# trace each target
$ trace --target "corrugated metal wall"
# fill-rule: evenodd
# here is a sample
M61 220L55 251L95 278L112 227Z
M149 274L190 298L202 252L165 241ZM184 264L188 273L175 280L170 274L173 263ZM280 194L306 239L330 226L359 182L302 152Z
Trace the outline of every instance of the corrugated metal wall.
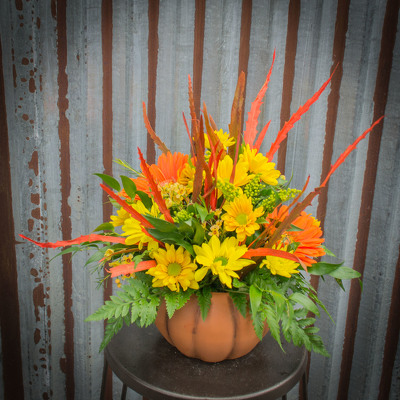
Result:
M264 80L275 48L277 53L273 75L261 114L262 121L272 120L265 151L280 127L298 107L306 101L338 65L328 90L293 130L275 160L282 172L293 176L293 184L301 187L309 173L314 188L340 153L378 117L384 114L386 119L334 175L327 190L311 206L324 225L327 244L338 256L363 274L363 292L355 281L343 293L333 283L313 281L337 324L323 317L319 325L332 357L327 359L312 354L309 367L309 399L400 399L400 358L399 343L400 317L400 65L399 0L250 0L167 0L1 0L0 5L0 127L1 252L0 307L1 312L0 399L94 399L99 397L103 357L97 350L102 337L103 323L85 323L83 319L96 309L111 291L96 290L95 278L82 268L86 255L77 255L70 264L68 255L48 262L57 252L43 251L19 240L20 233L39 240L68 239L88 232L112 212L105 203L94 172L121 173L113 158L122 158L138 167L137 146L146 151L149 162L159 155L148 140L142 117L142 101L146 101L149 117L159 136L175 151L189 151L181 112L188 114L187 74L193 78L197 108L204 100L218 125L227 128L238 71L245 70L247 77L245 112ZM120 394L121 384L114 377L113 386L114 398ZM288 396L295 399L299 393L296 387ZM140 397L130 391L131 400Z

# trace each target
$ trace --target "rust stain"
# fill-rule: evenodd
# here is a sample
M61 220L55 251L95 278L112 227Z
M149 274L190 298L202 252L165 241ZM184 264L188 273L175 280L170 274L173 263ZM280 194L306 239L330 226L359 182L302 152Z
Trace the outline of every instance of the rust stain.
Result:
M39 311L39 307L43 307L45 306L44 299L45 301L45 296L43 283L41 283L33 289L33 300L35 311L36 322L40 321Z
M23 7L23 5L22 0L15 0L15 5L17 10L22 11Z
M37 277L39 275L37 270L34 268L33 267L30 271L31 275L35 277Z
M32 94L33 93L36 91L36 84L34 78L31 77L29 80L29 90Z
M33 181L34 180L30 179L28 184L30 188L33 184Z
M54 20L55 19L56 21L57 17L57 7L56 0L51 0L51 14Z
M37 175L38 177L38 152L36 151L35 150L32 154L32 156L30 162L28 163L29 167L30 170L31 168L34 172L36 177Z
M17 76L16 67L14 63L12 67L13 77L13 84L14 88L17 88L17 82L16 84Z
M28 58L24 57L21 61L22 65L28 65L29 63L29 62Z
M39 17L37 17L36 24L38 29L40 29L41 23L41 21Z
M31 194L31 203L38 205L39 205L40 201L40 195L37 193L33 194Z
M32 232L32 231L34 227L34 220L32 219L28 219L28 231L31 232Z
M30 253L29 256L30 259L34 258L34 254L32 253Z
M29 115L25 114L23 114L22 117L23 120L26 121L29 119Z
M32 217L38 220L41 220L42 219L41 214L41 210L40 208L37 208L33 209L31 213Z
M39 353L44 354L46 354L46 350L44 348L40 348L39 351ZM45 361L45 359L42 360Z
M34 343L37 344L38 344L41 338L41 333L39 329L37 328L36 327L34 334Z

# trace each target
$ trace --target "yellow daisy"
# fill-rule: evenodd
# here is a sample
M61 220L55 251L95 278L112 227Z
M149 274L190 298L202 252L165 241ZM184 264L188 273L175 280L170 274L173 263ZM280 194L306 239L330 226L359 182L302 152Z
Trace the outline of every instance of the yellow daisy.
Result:
M132 216L123 208L119 208L121 209L117 210L117 216L111 215L110 220L111 218L111 224L115 227L123 225L126 219L130 218Z
M278 275L290 278L292 274L296 274L300 272L296 269L299 267L299 263L295 262L295 261L284 258L273 256L266 256L260 265L260 268L264 266L268 268L273 275ZM286 245L279 250L286 251L287 247Z
M223 208L226 212L221 218L224 222L225 229L228 231L236 231L238 241L244 241L249 236L253 235L261 226L256 221L264 213L263 207L259 207L254 210L250 197L249 199L244 193L231 202L223 206Z
M139 221L132 217L128 217L124 222L122 226L123 233L122 234L123 236L127 236L125 244L130 245L138 245L139 249L142 249L143 245L147 244L149 249L153 249L158 246L157 242L152 238L145 233L142 225ZM154 202L150 211L147 209L141 201L136 202L138 203L132 205L132 207L142 215L149 214L155 217L164 219L164 216L160 214L158 207Z
M218 275L221 283L231 288L232 286L232 278L240 278L236 272L253 263L253 261L248 259L240 259L247 252L247 247L243 245L239 246L236 238L232 237L226 239L221 243L218 237L213 235L208 243L203 243L201 247L196 245L192 246L197 256L196 255L195 262L204 266L195 271L195 279L199 282L204 278L210 269L213 275Z
M249 175L247 166L239 160L236 165L234 180L233 184L237 187L243 186L251 181L254 175ZM217 170L217 176L218 180L230 181L231 176L233 168L233 159L228 155L227 155L219 162Z
M155 267L149 269L146 273L153 276L152 283L153 287L168 287L171 291L175 291L179 292L181 287L185 291L189 288L198 289L200 285L196 282L194 272L197 268L195 262L194 264L191 258L190 253L183 248L179 246L176 251L174 245L166 244L166 249L159 249L152 254L157 263Z
M257 149L251 149L249 145L245 145L242 154L240 154L239 159L246 167L249 173L258 174L260 175L261 180L268 184L274 186L278 184L277 179L280 175L280 172L274 168L276 163L268 162L268 158L266 158L262 153L258 153Z
M229 136L229 133L225 132L221 129L218 131L214 130L214 132L220 141L224 149L226 150L227 148L235 143L235 139ZM204 134L205 144L205 148L210 149L211 148L208 136L207 134Z

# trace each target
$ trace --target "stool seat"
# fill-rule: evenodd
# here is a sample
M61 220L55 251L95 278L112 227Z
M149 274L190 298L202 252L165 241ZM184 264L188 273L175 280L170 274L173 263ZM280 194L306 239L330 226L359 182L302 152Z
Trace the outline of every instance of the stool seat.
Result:
M165 340L154 325L147 328L140 328L135 325L123 328L112 340L105 350L106 361L113 371L125 385L144 396L153 400L183 399L194 400L215 399L213 400L275 399L286 394L303 376L303 386L305 386L305 372L307 361L307 351L294 345L283 342L284 353L269 332L250 354L235 360L228 360L216 363L207 363L200 360L189 358L183 355Z

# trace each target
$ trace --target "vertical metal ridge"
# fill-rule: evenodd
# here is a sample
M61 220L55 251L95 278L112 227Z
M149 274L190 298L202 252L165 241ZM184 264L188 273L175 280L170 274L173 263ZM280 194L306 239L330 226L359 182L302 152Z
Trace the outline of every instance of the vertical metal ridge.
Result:
M300 16L300 0L290 0L288 11L288 17L285 52L285 58L283 78L282 98L280 120L280 129L284 126L285 122L289 120L290 116L290 108L292 100L293 87L295 71L295 62L297 50L298 31ZM283 173L285 172L287 145L287 137L281 144L278 153L277 169Z
M343 73L343 64L348 26L350 0L338 0L332 56L331 74L337 68L331 80L329 93L325 126L325 139L322 162L321 176L322 181L327 175L331 166L333 152L333 148L340 95L340 91ZM324 224L326 213L328 198L328 193L329 183L326 187L319 195L316 215L321 224L321 229L324 230ZM319 281L318 277L313 275L311 278L311 283L314 288L318 290Z
M72 232L71 215L71 209L68 202L71 192L70 169L70 126L66 113L69 107L68 92L68 77L66 72L67 62L67 32L66 9L66 0L58 0L56 6L57 42L58 77L57 76L58 90L58 101L59 119L58 132L60 144L61 202L61 227L63 240L71 239ZM65 338L64 349L65 358L60 359L60 365L62 370L66 376L66 397L73 400L75 393L74 366L74 318L72 310L72 271L70 263L70 255L66 254L62 256L63 270L64 306Z
M102 100L103 104L102 115L102 133L103 163L104 173L108 175L112 175L113 145L113 130L112 126L113 120L112 93L112 65L113 61L112 56L113 24L113 5L112 0L102 0L101 11L101 30L102 62L103 73L102 84ZM108 221L112 213L112 205L108 200L107 194L103 191L103 221ZM112 371L108 369L106 378L107 380L107 390L105 394L105 399L112 399ZM106 302L112 294L112 284L109 279L104 286L103 298ZM108 324L104 321L104 328ZM107 275L106 270L103 275Z
M246 78L243 95L246 100L246 95L247 77L250 48L251 23L252 17L252 0L242 0L241 20L240 39L239 55L238 72L238 77L242 71L245 73ZM241 127L240 131L243 132L244 117L244 113L245 101L243 101L243 105L241 123Z
M384 400L389 398L391 384L395 359L399 341L400 327L400 317L399 319L400 311L400 245L399 248L399 254L396 267L395 277L393 283L391 304L389 312L387 329L386 334L384 351L379 389L379 395L378 400Z
M156 90L157 74L158 56L159 42L158 31L159 9L159 0L148 0L148 18L149 22L148 45L148 118L154 130L155 130L156 115ZM155 145L148 133L147 135L147 162L150 164L155 162Z
M383 131L383 124L379 124L369 138L366 165L362 190L361 203L358 224L358 229L354 259L354 265L356 270L363 274L365 267L367 249L375 187L381 140ZM374 120L385 114L393 56L393 51L396 38L400 0L388 0L386 7L382 31L380 51L374 96ZM338 393L338 399L347 399L352 365L360 304L361 300L361 289L357 281L351 281L344 341Z
M0 324L2 353L3 389L4 398L13 398L24 399L20 330L20 320L18 290L16 253L15 248L13 210L12 199L10 161L7 118L2 57L2 42L0 37L0 121L3 121L0 125L0 196L2 200L2 206L0 210L2 225L0 232L0 252L2 256L2 279L0 279Z
M193 62L193 89L194 103L196 115L200 115L200 104L202 85L203 57L204 36L205 22L205 14L206 0L196 0L195 5L195 16L194 39Z

